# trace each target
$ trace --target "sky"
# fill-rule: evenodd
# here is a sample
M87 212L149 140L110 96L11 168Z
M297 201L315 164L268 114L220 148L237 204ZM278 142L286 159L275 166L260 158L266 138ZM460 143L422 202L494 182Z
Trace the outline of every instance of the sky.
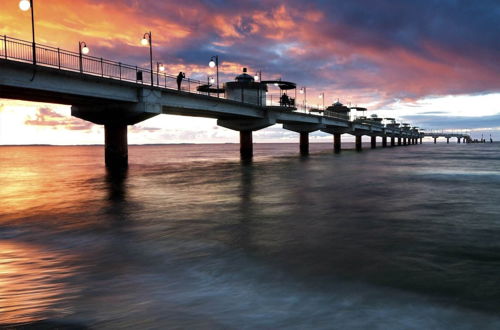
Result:
M500 4L497 0L472 1L468 0L280 0L187 0L181 1L161 0L35 0L37 42L78 52L78 41L85 41L93 56L148 67L149 51L139 43L145 31L153 32L154 60L165 64L167 73L175 75L182 70L187 76L205 81L207 76L215 72L207 65L211 55L220 55L221 81L231 81L246 66L251 74L260 70L264 80L281 78L307 87L308 104L320 103L319 94L324 92L326 105L337 101L368 107L369 111L384 117L393 117L428 130L469 131L476 137L492 134L493 138L500 140ZM0 99L0 144L103 144L103 128L70 116L70 106ZM129 143L221 143L238 141L238 133L217 126L213 119L160 115L129 128ZM30 13L19 11L18 0L0 0L0 34L26 40L31 40ZM278 125L253 133L256 142L291 142L298 140L298 134L284 130ZM311 141L332 141L328 134L317 132L312 134Z

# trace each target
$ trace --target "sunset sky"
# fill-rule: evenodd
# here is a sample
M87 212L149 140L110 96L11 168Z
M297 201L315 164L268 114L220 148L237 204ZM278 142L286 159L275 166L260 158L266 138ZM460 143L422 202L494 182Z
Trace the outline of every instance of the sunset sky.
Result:
M327 103L332 103L338 98L343 102L365 106L381 116L396 117L426 129L471 130L474 137L491 134L500 140L500 2L496 0L352 0L290 0L286 1L270 0L186 0L182 1L124 0L35 0L37 42L74 51L78 51L78 41L85 41L91 50L91 55L134 65L148 66L149 51L139 43L145 31L152 31L154 44L154 60L165 64L169 74L185 71L187 76L202 80L214 72L207 66L211 55L219 55L221 63L221 81L232 80L246 66L252 74L261 69L264 79L282 78L307 87L309 103L320 103L317 96L324 91ZM90 144L103 143L103 128L70 116L69 105L42 104L0 99L0 144ZM188 143L237 142L237 133L217 126L215 120L161 115L129 128L129 143ZM21 39L31 40L30 13L19 11L18 0L2 0L0 10L0 34ZM298 135L276 126L254 133L255 141L296 141ZM311 141L331 141L331 136L315 132Z

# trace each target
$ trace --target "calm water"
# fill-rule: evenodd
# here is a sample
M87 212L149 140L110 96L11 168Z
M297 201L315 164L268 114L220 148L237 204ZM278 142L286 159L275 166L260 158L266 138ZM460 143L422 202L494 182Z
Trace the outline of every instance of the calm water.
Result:
M35 328L57 324L71 328L196 329L500 329L500 144L462 145L434 144L331 154L331 144L314 144L310 158L299 158L297 145L258 144L253 164L240 164L237 145L134 146L129 149L131 166L126 176L108 175L103 167L102 147L0 147L0 325L28 322Z

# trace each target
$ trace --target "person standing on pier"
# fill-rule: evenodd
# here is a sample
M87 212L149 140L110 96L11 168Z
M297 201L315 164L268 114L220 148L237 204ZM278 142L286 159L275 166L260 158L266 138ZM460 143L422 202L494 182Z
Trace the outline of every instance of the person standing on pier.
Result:
M185 74L183 72L179 72L179 73L177 77L177 82L178 90L182 90L181 89L182 80L185 78Z

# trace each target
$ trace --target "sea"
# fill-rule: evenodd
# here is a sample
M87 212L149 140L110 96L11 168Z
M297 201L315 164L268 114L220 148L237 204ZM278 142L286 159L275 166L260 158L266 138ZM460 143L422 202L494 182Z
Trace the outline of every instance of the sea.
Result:
M500 143L472 144L446 143L413 145L356 152L348 142L341 154L333 154L333 143L312 143L309 157L300 156L298 144L255 144L253 161L239 161L239 144L129 146L129 171L109 172L104 168L103 146L0 146L0 328L19 329L500 329Z

